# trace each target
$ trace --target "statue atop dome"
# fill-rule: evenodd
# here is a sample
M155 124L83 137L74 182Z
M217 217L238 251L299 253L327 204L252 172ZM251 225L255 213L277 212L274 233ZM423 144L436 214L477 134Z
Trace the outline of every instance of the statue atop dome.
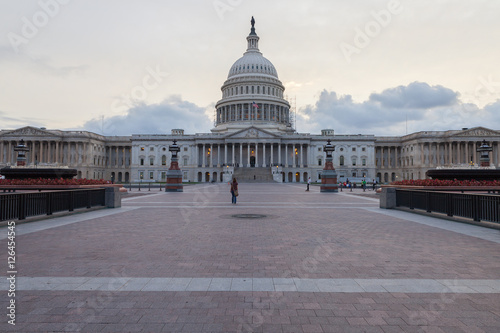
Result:
M251 22L252 27L251 30L250 35L255 35L256 37L255 26L255 20L253 16L252 15Z

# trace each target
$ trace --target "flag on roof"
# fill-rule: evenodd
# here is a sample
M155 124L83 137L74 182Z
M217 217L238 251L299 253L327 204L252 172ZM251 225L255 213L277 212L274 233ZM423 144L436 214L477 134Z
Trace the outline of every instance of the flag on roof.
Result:
M252 104L253 107L258 108L259 108L258 104L254 102Z

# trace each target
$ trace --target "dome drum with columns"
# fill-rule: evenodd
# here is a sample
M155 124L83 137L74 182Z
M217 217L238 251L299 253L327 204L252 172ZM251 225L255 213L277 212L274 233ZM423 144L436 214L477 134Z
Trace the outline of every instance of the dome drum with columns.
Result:
M211 132L220 133L237 131L254 124L259 124L259 127L270 131L293 132L290 123L290 105L284 98L284 87L273 64L263 56L258 47L259 38L255 31L255 21L252 16L252 28L247 40L248 47L244 55L233 64L229 72L228 77L221 88L222 92L222 99L216 103L215 127Z

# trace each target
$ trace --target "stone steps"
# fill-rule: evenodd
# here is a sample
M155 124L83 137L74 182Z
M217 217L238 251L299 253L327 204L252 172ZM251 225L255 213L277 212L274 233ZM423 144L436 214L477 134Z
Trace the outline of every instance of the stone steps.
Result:
M239 183L247 183L251 182L266 183L270 183L274 182L271 168L261 168L243 167L235 168L233 175L234 179L235 177Z

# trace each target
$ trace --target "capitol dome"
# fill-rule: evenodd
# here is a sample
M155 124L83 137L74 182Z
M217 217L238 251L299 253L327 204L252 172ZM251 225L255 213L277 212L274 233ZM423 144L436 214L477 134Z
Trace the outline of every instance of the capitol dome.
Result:
M246 52L245 55L236 61L231 68L228 75L228 79L232 77L240 75L253 74L260 74L269 75L278 78L277 72L273 64L259 52Z
M259 38L255 31L255 21L252 16L252 26L251 31L247 38L248 46L246 52L230 68L227 79L221 87L222 99L217 102L214 121L215 127L211 132L233 132L250 126L254 126L272 131L292 131L290 121L290 105L284 98L284 87L278 76L275 66L263 56L258 47Z

